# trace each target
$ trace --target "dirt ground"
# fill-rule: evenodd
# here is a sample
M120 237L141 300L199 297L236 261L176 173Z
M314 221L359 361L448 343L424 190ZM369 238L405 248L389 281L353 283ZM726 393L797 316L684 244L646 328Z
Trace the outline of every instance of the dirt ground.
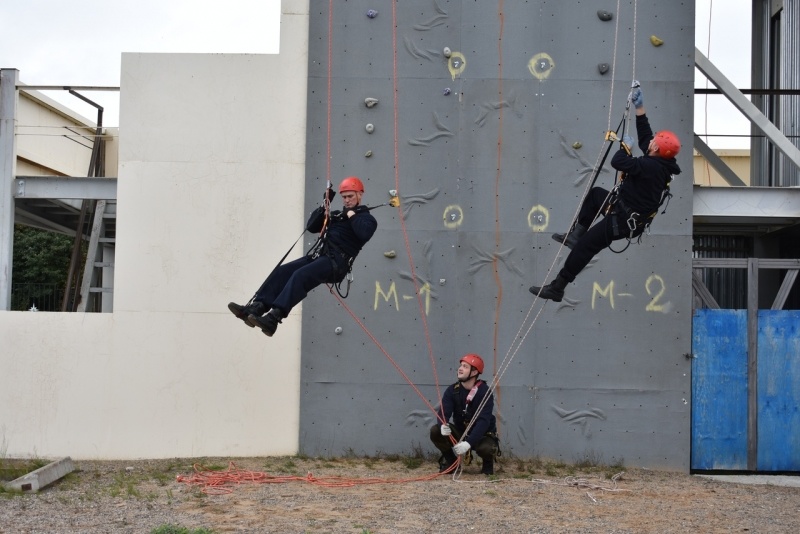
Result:
M481 475L477 463L465 467L459 476L439 475L433 458L354 458L322 459L296 457L265 458L94 462L76 460L74 472L35 495L0 490L0 533L67 533L148 532L171 525L201 532L362 533L490 531L525 532L800 532L800 488L722 482L686 474L603 466L574 466L538 460L501 459L494 476ZM224 485L188 484L201 479L192 466L197 462L219 481L233 480ZM240 471L231 473L231 464Z

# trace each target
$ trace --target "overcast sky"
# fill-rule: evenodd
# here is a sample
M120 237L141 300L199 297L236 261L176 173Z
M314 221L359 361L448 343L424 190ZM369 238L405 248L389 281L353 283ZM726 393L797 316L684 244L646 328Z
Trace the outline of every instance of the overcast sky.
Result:
M0 67L19 69L21 82L31 85L119 86L121 52L277 53L279 49L280 0L231 0L199 3L193 0L0 0L0 20L3 24L0 34ZM751 0L696 0L696 46L739 88L750 88L750 36ZM695 132L699 134L749 133L748 123L723 95L695 96ZM118 126L118 93L92 92L83 94L104 107L104 126ZM95 110L69 94L60 91L45 93L93 120L97 117ZM748 140L728 137L711 137L706 140L713 148L748 148ZM705 78L697 71L695 87L706 87Z

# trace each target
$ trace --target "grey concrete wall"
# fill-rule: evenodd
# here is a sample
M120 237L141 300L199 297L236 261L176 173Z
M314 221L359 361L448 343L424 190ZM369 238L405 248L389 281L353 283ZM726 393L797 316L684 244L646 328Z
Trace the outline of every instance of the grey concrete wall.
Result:
M617 14L615 2L421 0L397 3L395 41L391 3L355 0L333 3L331 78L328 74L328 3L314 4L310 17L306 200L307 212L316 205L328 176L327 147L330 142L330 177L335 183L353 173L366 181L366 204L386 202L390 188L399 190L403 206L374 210L380 229L355 262L355 283L346 302L379 344L380 348L325 289L316 290L304 304L299 449L308 454L403 452L419 444L433 452L426 435L440 391L454 380L458 358L465 352L479 352L487 362L487 380L502 371L497 392L502 446L506 455L540 456L571 461L586 459L650 467L688 469L690 436L690 364L683 354L691 351L691 159L694 4L638 3L636 22L631 1ZM527 287L551 279L565 256L549 234L567 229L604 148L603 133L620 122L632 77L640 79L653 128L674 130L685 143L678 160L685 172L675 179L668 213L658 216L652 234L619 255L604 250L567 290L568 301L546 304L528 335L518 344L539 309ZM411 276L412 264L423 294L435 373ZM446 47L463 55L466 67L456 72L442 51ZM597 183L611 188L615 175L607 163ZM598 9L612 11L612 21L600 20ZM363 105L366 97L380 99L373 109ZM420 394L400 375L393 362L405 372ZM663 40L661 47L650 43L651 34ZM601 74L598 65L605 63L614 70ZM368 9L380 11L375 19L365 16Z

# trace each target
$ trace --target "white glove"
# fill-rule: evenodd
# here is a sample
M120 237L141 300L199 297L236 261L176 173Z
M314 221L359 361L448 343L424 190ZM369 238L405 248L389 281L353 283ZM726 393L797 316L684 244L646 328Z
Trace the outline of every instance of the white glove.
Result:
M643 107L643 95L641 90L638 86L631 91L630 95L630 99L636 109L639 109Z
M460 456L466 453L470 450L471 446L467 441L461 441L451 448L456 455Z
M450 427L446 424L442 424L440 429L441 431L441 435L444 436L450 436L452 432Z

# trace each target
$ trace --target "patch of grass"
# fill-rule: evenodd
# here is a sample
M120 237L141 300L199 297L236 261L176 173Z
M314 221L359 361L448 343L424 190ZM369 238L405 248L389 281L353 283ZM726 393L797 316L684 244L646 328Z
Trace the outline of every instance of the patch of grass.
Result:
M57 481L57 486L59 491L64 491L74 489L80 484L81 477L79 472L74 471L67 474L63 477Z
M298 466L292 458L287 458L279 465L275 466L276 471L284 473L296 474L298 470Z
M416 469L422 466L424 462L424 459L416 457L406 457L403 461L404 466L408 469Z
M36 458L32 459L9 459L0 457L0 482L9 482L27 474L50 463L46 460Z
M575 467L581 469L588 469L597 467L603 465L603 454L595 451L589 450L584 453L583 456L575 459L574 464Z
M21 490L11 489L6 488L4 485L0 484L0 497L11 498L24 495L24 494Z

